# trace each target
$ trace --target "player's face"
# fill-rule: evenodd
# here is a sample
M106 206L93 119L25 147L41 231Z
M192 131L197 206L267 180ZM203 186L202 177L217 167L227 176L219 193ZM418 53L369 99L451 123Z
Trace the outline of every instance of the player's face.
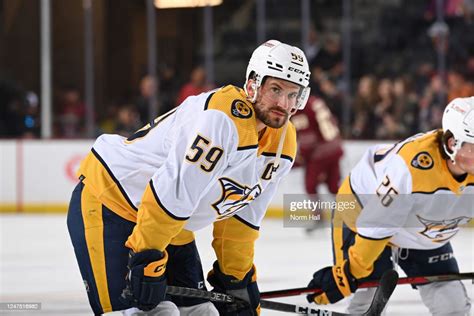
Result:
M265 83L259 89L259 91L255 105L255 110L257 119L266 125L273 128L281 128L289 118L289 116L296 107L298 95L300 90L300 86L296 84L280 79L270 77L265 80Z
M456 165L464 171L472 175L474 175L474 143L466 143L466 141L458 151L455 157Z

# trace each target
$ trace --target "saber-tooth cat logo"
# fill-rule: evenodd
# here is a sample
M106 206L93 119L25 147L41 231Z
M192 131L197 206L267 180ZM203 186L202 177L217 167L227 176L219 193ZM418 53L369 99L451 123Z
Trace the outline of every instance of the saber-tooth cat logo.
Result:
M213 208L217 211L219 215L219 219L225 218L230 216L241 209L246 206L252 201L259 196L261 192L261 188L260 184L257 184L252 187L245 185L240 184L233 180L228 178L223 177L219 179L219 183L221 184L222 192L221 196L219 200L212 204Z
M447 240L453 237L459 230L459 226L468 223L471 219L471 218L463 216L452 219L442 220L431 220L423 218L417 215L420 222L425 226L425 230L419 233L436 242L442 242Z

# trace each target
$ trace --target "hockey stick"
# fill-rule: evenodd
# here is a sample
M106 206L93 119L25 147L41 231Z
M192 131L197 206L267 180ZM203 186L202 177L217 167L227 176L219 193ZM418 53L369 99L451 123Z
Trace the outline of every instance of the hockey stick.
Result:
M474 273L470 273L450 274L444 275L411 277L399 278L397 285L410 284L424 284L432 282L437 282L459 280L463 280L474 279ZM263 292L261 293L261 297L266 299L271 298L294 296L304 294L317 294L322 292L321 289L313 288L302 287L300 288L296 288L280 290ZM372 280L359 284L358 288L365 288L374 287L379 284L379 280Z
M398 278L398 273L394 270L390 270L385 272L380 280L379 285L375 293L371 304L368 310L360 316L379 316L383 311L387 303L397 284ZM269 301L265 300L261 300L261 308L283 311L306 315L335 316L357 316L354 314L349 314L308 307L284 303Z
M175 296L179 296L205 299L213 302L226 303L239 303L234 296L226 294L207 291L191 288L172 286L167 286L167 294ZM261 300L260 302L261 308L285 312L307 315L342 316L346 316L350 314L340 313L322 309L310 307L271 301ZM244 302L247 306L248 303Z
M191 288L175 286L167 286L167 294L175 296L188 297L195 298L199 298L215 302L231 304L236 305L232 307L232 311L236 311L242 308L246 308L250 304L244 300L228 294L221 293Z
M208 300L213 302L232 303L236 302L236 298L234 296L226 294L197 289L184 287L174 286L167 286L167 291L166 289L167 294L175 296L189 297L194 298L200 298Z
M396 285L398 278L398 273L393 270L388 270L381 278L379 287L377 289L370 307L367 312L362 315L366 316L377 316L381 314ZM167 286L167 294L178 296L200 298L215 302L230 303L242 303L247 304L246 302L231 295L190 288L173 286ZM343 316L349 316L350 314L335 312L323 309L309 307L271 301L261 300L260 303L262 308L280 311L284 312L288 312L306 315Z

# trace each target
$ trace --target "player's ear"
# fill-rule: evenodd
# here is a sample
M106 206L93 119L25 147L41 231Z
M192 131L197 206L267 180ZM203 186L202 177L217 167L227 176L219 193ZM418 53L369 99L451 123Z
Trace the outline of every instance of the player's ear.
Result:
M249 79L247 82L246 90L248 94L248 96L251 100L255 96L257 87L256 83L254 79Z
M453 138L452 136L447 139L447 147L450 152L453 152L454 150L455 142L456 142L454 138L454 136Z

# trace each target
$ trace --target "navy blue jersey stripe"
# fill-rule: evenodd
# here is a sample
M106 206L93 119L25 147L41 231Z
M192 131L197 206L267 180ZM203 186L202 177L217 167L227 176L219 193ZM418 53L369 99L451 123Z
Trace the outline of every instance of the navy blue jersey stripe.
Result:
M244 218L237 216L239 215L233 215L233 217L242 223L248 226L253 229L258 231L260 227L258 226L256 226L243 219Z
M153 194L158 204L163 210L164 212L172 218L176 220L180 220L181 221L189 219L189 217L179 217L175 215L165 208L158 196L154 188L152 179L151 181L150 179L150 186Z
M276 157L276 153L268 152L262 152L262 155L268 157ZM288 161L293 162L293 158L291 156L285 155L282 154L281 157L283 159L290 160Z

